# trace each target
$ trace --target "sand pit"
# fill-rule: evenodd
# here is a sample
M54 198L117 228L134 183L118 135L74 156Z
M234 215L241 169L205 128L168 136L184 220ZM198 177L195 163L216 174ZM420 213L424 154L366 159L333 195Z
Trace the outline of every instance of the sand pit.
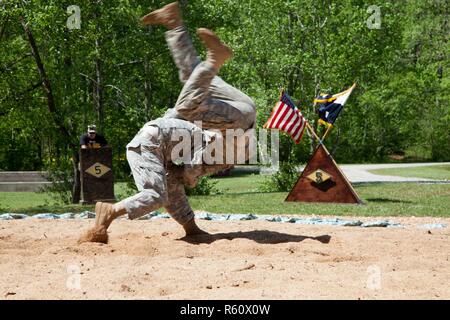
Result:
M150 221L117 221L110 227L110 244L76 244L78 234L93 224L93 220L32 220L0 221L0 299L387 299L450 299L450 237L450 219L418 218L392 218L397 222L405 224L407 228L368 228L304 225L258 221L215 222L199 220L199 225L214 234L194 242L181 238L181 228L169 219ZM422 224L435 222L448 224L446 228L429 230L417 227Z

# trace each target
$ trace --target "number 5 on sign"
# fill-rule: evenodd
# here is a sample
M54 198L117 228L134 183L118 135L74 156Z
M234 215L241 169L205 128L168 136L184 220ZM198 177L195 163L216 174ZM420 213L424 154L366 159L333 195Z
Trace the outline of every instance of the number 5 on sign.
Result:
M69 30L77 29L81 29L81 11L79 6L75 5L71 5L67 7L67 12L70 16L68 17L66 25Z
M95 177L99 178L111 170L110 168L98 162L94 164L87 169L86 168L85 172L90 174Z

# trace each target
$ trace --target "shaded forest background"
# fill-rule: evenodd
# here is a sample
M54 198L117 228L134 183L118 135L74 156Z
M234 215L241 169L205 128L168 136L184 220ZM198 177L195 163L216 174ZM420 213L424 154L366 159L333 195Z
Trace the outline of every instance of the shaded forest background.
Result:
M221 77L249 95L257 102L259 128L265 122L283 86L295 100L307 119L314 123L317 118L312 102L316 94L325 90L336 93L357 82L357 86L344 109L327 141L337 161L343 163L388 161L390 155L406 154L418 160L450 161L450 99L448 2L443 0L374 1L346 0L257 0L194 0L180 2L184 19L200 54L204 57L204 50L195 34L196 27L206 27L215 31L234 51L235 57L221 69ZM78 160L78 139L90 123L95 123L113 148L115 177L122 180L130 174L125 156L125 146L144 123L161 115L174 104L181 89L176 69L166 45L163 27L144 27L139 24L139 17L161 6L167 1L116 0L24 1L0 1L0 170L54 170L73 180L73 169ZM288 137L281 137L281 159L296 163L308 161L314 143L306 136L300 145L294 145ZM81 29L68 29L67 22L75 13L66 9L73 4L80 8ZM373 6L379 7L380 17L378 22Z

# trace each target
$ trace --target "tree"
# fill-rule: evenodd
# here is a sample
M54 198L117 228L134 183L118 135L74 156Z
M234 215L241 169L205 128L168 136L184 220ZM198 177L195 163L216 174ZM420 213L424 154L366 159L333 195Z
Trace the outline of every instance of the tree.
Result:
M213 30L234 49L235 56L221 70L220 76L254 98L258 108L258 126L262 126L279 96L279 91L283 86L295 100L305 116L314 126L317 118L312 101L317 93L326 90L336 93L348 87L355 81L358 85L337 121L326 144L339 162L384 161L390 153L417 149L429 159L450 160L449 58L449 42L448 7L444 1L437 0L400 2L392 0L379 4L381 28L370 29L366 23L371 14L367 9L373 4L362 0L346 0L335 2L328 0L274 0L218 1L194 0L181 2L184 19L201 57L206 54L195 34L196 27L206 27ZM81 29L68 29L67 20L72 14L66 10L74 2L66 0L2 1L0 15L0 170L61 170L70 186L77 180L76 173L78 138L90 123L97 123L112 145L115 176L119 179L128 179L129 170L125 157L125 145L144 123L161 115L175 103L181 87L176 69L164 40L164 27L140 27L139 18L151 10L161 7L166 2L141 0L93 1L79 0ZM306 134L302 142L296 146L287 135L281 138L281 160L296 164L307 161L315 144ZM72 192L72 201L77 201L76 188Z

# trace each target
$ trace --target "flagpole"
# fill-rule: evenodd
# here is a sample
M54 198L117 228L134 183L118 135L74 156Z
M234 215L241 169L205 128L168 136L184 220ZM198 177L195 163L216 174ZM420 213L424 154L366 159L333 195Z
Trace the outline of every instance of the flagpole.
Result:
M324 141L327 136L328 135L330 131L333 126L334 125L329 125L326 131L322 137L322 141Z
M279 95L279 99L280 101L285 90L284 87L281 87L280 90Z
M306 121L306 126L309 130L312 135L318 140L319 144L323 144L322 140L319 137L315 132L314 130L309 123L310 122L305 119Z

